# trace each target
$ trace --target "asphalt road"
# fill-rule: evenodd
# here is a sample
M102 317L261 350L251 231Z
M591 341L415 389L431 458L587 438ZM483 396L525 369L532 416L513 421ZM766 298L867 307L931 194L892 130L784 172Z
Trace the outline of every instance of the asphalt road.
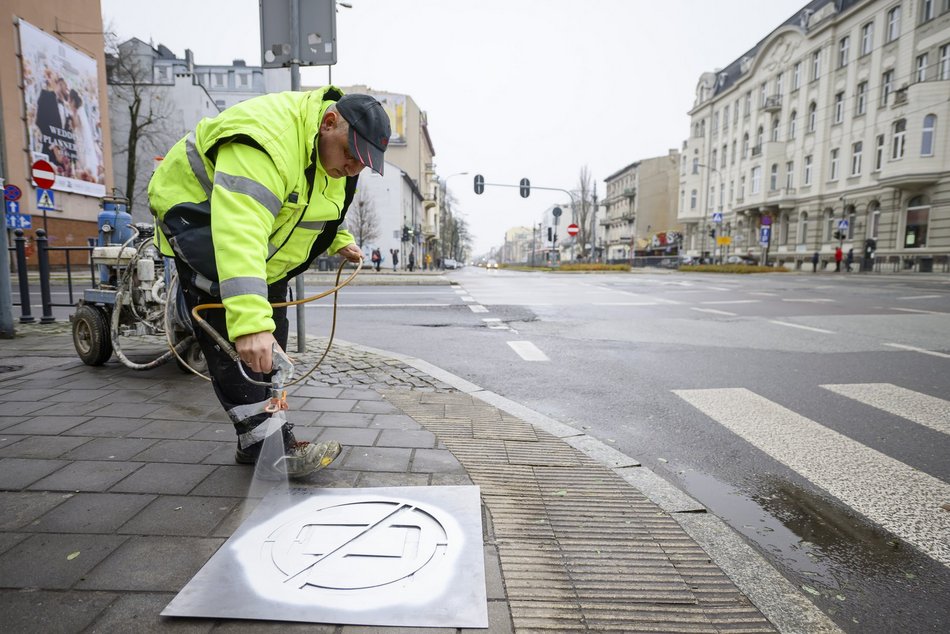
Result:
M449 274L453 287L355 287L342 292L337 337L422 358L470 381L583 430L635 458L692 495L740 533L846 631L943 631L950 619L950 512L941 508L950 498L950 278L807 274L720 277L696 274L540 274L468 268ZM308 308L308 332L329 328L327 306Z

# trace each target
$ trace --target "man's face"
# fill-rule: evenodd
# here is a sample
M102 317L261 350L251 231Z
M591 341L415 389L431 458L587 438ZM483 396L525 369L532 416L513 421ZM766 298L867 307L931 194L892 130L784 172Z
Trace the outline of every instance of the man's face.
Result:
M318 151L321 164L328 175L334 178L340 178L359 175L364 166L352 154L350 150L347 132L347 126L338 113L328 112L325 116L320 128L318 139Z

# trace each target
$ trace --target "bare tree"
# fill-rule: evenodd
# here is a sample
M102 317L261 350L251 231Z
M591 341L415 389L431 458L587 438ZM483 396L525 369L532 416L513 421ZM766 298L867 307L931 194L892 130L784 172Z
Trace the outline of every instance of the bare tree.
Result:
M451 217L449 224L449 256L461 262L465 261L471 249L471 236L467 222L464 218L459 215L455 215Z
M591 234L590 218L593 208L591 201L592 183L589 167L585 165L580 169L578 186L574 193L575 197L573 213L573 222L578 225L579 231L575 239L580 248L579 258L584 259L588 257L588 245L593 243L594 238Z
M176 109L167 86L155 83L151 56L142 53L142 47L152 48L136 39L118 45L113 34L107 35L107 65L114 162L121 172L120 156L124 155L124 193L130 202L130 209L134 209L136 201L145 202L148 178L139 178L140 171L147 174L152 157L163 155L174 141L184 133L174 128L173 117Z
M371 243L379 237L379 221L374 202L364 190L360 188L347 213L347 228L353 235L360 249L366 244Z

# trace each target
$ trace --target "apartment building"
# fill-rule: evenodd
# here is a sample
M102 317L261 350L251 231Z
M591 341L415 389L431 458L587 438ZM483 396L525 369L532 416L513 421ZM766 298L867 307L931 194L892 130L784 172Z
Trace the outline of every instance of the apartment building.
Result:
M947 263L950 244L950 0L813 0L743 55L724 68L701 75L691 116L691 134L682 147L679 182L679 219L685 227L684 249L691 254L733 251L761 255L789 267L799 266L815 252L831 253L838 245L860 257L866 245L876 248L875 261L881 266L930 268L935 260Z
M604 231L605 257L610 262L629 262L636 252L643 255L651 251L654 245L668 246L678 249L681 229L678 219L677 193L679 177L678 168L681 156L677 150L671 149L668 155L637 161L606 177L605 218L599 222Z

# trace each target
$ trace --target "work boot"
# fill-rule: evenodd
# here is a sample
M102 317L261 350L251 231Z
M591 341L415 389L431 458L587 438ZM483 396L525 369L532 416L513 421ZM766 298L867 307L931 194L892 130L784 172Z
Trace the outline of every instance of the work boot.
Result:
M341 445L335 441L328 441L317 443L296 440L291 432L287 431L284 435L284 454L270 464L264 463L258 465L255 474L265 479L281 479L285 478L299 479L324 468L331 464L341 454ZM235 461L240 464L257 464L263 444L262 440L243 449L239 447L235 455Z

